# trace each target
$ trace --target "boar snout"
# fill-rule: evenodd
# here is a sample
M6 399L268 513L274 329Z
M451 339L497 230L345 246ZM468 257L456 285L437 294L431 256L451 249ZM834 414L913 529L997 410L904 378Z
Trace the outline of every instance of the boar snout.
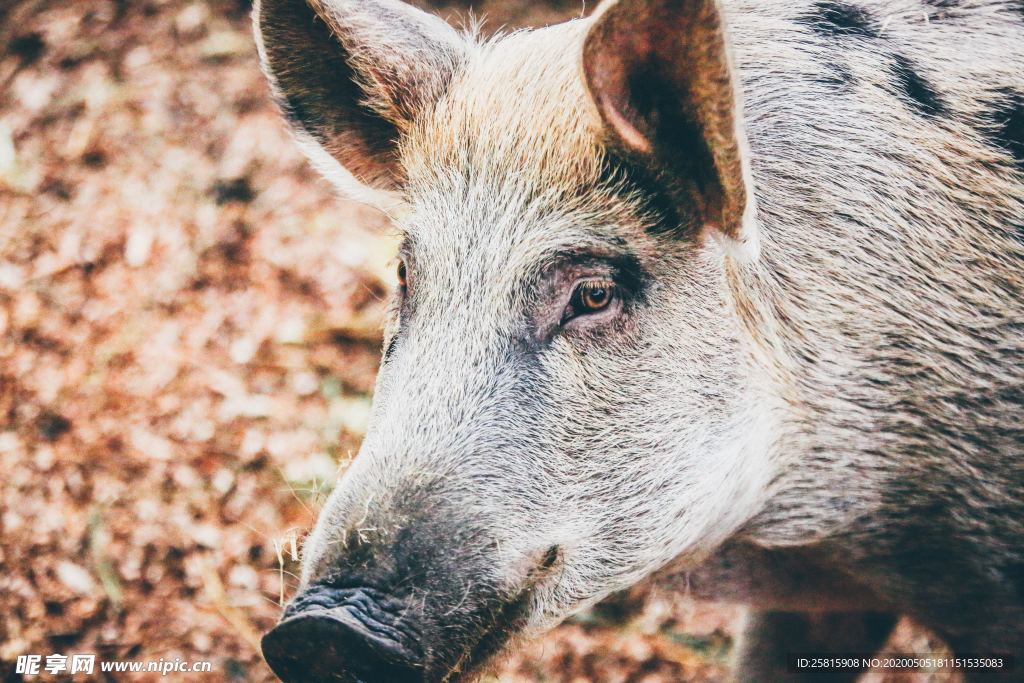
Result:
M303 681L392 681L396 683L422 681L424 677L420 635L410 618L406 604L368 588L338 588L315 584L299 595L289 606L279 624L262 638L262 653L275 674L287 683Z
M414 519L407 512L412 496L401 497L405 505L387 505L370 512L361 523L380 529L387 529L386 519L403 518L408 525L395 532L361 539L357 533L341 534L348 542L338 540L335 531L318 537L308 547L311 568L303 588L287 607L280 622L262 639L263 655L272 669L285 683L321 681L392 683L460 680L475 673L524 626L534 592L553 577L564 560L561 546L546 544L525 553L512 551L470 523L434 506L437 516L421 514Z

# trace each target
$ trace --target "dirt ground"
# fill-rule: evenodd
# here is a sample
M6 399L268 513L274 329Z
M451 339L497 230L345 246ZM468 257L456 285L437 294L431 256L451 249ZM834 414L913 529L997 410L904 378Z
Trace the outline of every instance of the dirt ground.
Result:
M20 654L97 653L105 659L213 661L213 673L180 680L274 680L259 654L259 635L273 624L294 586L298 547L339 471L357 451L367 416L379 352L382 302L392 282L394 240L382 215L336 198L302 160L270 102L257 64L245 0L99 0L84 2L0 0L0 615L0 676L15 681L14 663ZM656 595L602 605L516 652L493 677L501 681L720 681L739 612ZM492 26L543 23L581 11L577 2L556 7L514 0L484 7ZM465 10L464 4L447 4L445 13Z

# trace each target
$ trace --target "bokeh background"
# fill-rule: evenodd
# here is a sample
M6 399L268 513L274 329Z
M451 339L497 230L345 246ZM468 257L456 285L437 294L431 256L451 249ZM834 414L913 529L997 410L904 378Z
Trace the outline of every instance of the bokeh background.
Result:
M254 53L247 0L0 0L0 678L14 682L17 655L94 652L102 658L212 660L214 672L191 680L273 681L257 644L293 591L301 542L338 473L357 451L367 418L379 355L381 314L393 277L395 240L383 215L341 199L305 165L271 103ZM493 675L500 681L721 681L739 612L638 589L604 603L516 652ZM490 0L472 4L488 30L557 21L589 10L579 2ZM468 15L469 4L449 3L432 6L457 24ZM907 630L903 642L926 637Z

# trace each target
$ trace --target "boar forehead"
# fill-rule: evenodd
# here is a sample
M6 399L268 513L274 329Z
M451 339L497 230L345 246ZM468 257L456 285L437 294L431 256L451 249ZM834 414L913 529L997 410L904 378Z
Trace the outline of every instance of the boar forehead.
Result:
M468 192L479 187L479 198L490 197L488 204L493 207L530 206L539 198L550 202L549 210L556 210L557 203L576 202L601 183L604 164L599 119L588 98L579 73L579 49L586 23L575 22L530 33L514 34L476 46L444 96L414 124L402 141L401 158L409 177L408 194L412 202L436 192L438 188ZM599 209L600 198L586 196L590 209Z
M461 167L470 173L502 178L518 184L542 183L547 186L594 179L601 170L598 138L599 118L587 96L580 73L579 56L587 22L578 21L528 33L517 33L481 43L473 50L441 99L416 122L401 155L413 181L425 177L429 183L439 162L445 167Z

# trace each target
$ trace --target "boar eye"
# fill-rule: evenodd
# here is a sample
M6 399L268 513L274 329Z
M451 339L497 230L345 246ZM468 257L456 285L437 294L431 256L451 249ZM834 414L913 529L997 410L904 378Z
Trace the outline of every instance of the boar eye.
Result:
M408 284L407 281L407 268L404 260L399 260L397 268L397 275L399 287L403 290L407 289Z
M590 314L597 313L606 309L615 301L617 294L617 286L613 281L602 279L584 280L577 284L572 296L568 309L563 319L564 323L575 317Z

